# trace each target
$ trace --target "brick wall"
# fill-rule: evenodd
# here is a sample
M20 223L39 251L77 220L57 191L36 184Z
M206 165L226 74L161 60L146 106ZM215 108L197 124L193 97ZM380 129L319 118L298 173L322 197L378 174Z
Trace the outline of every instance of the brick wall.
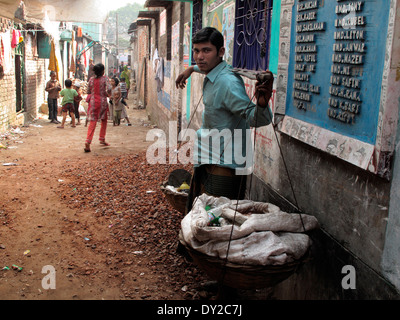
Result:
M37 34L32 32L24 32L24 44L25 48L24 53L24 111L16 113L16 88L15 65L15 56L13 51L13 55L11 71L0 80L0 133L8 130L11 126L18 125L25 125L37 117L39 106L46 101L46 95L44 90L45 86L45 60L37 57ZM0 33L12 32L13 23L10 19L0 18Z
M37 117L38 110L42 103L46 101L47 97L44 90L46 85L45 64L45 59L39 59L37 55L37 35L32 33L27 33L25 39L25 88L24 92L25 96L25 121L31 121Z
M17 119L16 112L16 96L15 94L16 90L15 86L15 82L14 59L12 62L13 64L10 73L6 74L0 81L0 133L7 130L11 124L16 123ZM4 33L10 30L12 23L10 19L0 18L0 32Z

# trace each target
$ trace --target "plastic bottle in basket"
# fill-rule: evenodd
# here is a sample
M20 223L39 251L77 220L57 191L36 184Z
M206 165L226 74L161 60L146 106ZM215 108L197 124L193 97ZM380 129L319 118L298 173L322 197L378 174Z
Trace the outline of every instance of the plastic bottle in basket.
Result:
M222 219L211 211L211 208L208 204L205 208L207 212L209 220L207 225L210 226L220 226L220 219Z

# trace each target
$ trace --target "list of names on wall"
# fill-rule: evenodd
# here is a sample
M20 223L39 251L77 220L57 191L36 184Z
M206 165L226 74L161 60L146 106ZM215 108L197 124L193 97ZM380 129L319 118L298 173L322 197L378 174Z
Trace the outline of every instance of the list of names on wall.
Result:
M386 52L391 38L388 33L393 26L389 23L391 16L393 1L359 0L294 0L292 5L289 61L287 71L287 83L285 112L287 116L321 128L371 144L376 143L382 100L386 91L385 63L389 63Z
M335 13L335 19L329 22L334 26L332 54L332 63L330 71L330 81L327 113L328 117L349 124L355 123L357 115L360 114L362 105L361 90L363 71L363 65L365 60L366 48L365 42L366 36L366 17L362 14L365 1L336 0ZM318 65L318 43L317 38L326 31L326 21L318 21L319 0L298 0L296 7L296 27L294 55L293 100L293 105L299 109L315 111L316 105L313 101L313 96L320 94L321 88L317 83L319 79L313 79Z
M317 0L299 0L296 9L296 22L295 49L294 47L295 58L293 84L293 102L294 106L301 110L305 110L315 111L316 105L312 103L313 95L320 93L320 86L312 82L314 73L315 75L318 59L318 46L316 42L318 34L325 31L325 22L317 22L319 4Z
M334 22L335 27L329 93L328 106L328 116L332 118L348 124L352 124L356 122L356 117L360 114L362 102L361 95L361 91L363 71L363 66L367 49L365 44L366 34L366 17L362 15L364 1L349 1L337 0L337 4L335 10L336 18Z

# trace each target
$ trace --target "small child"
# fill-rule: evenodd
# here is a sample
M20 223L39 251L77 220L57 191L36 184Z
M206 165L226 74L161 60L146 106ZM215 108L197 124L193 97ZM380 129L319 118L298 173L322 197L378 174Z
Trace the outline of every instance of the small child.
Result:
M59 124L60 123L57 119L58 111L58 102L59 92L61 91L61 87L56 77L57 75L55 71L51 71L50 74L51 80L48 81L46 85L45 91L48 92L48 104L49 116L49 120L51 120L51 123L55 123Z
M75 82L73 88L78 94L78 95L74 97L74 109L75 119L77 119L77 121L76 125L80 125L80 116L79 111L80 101L83 99L81 95L80 86L81 86L79 82Z
M128 115L127 114L126 108L129 108L125 100L127 97L128 96L127 85L123 76L121 79L120 85L122 99L121 97L121 103L126 107L121 107L123 108L122 110L121 117L125 119L127 121L127 125L130 126L131 126Z
M122 109L123 109L122 100L120 92L116 91L115 91L113 95L113 99L114 115L114 125L120 125Z
M63 117L61 125L56 128L64 129L64 126L66 120L67 114L68 112L71 118L72 127L76 127L75 123L74 104L74 98L79 94L75 91L77 90L72 89L72 82L70 79L66 79L68 80L65 80L65 88L60 92L60 96L63 97L62 102L62 115Z
M123 76L120 81L120 85L122 98L124 101L127 97L127 85L125 81L125 79ZM124 104L126 105L125 102Z

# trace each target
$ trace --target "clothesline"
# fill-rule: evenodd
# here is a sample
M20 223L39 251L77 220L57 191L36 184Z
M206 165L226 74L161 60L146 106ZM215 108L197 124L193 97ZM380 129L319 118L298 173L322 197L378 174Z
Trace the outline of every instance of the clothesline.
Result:
M43 29L22 29L24 28L20 29L11 27L9 29L5 29L8 31L17 30L21 32L31 32L35 31L38 32L38 31L43 32L44 30L44 32L47 30Z
M16 48L20 43L24 41L24 32L30 31L30 29L23 30L15 28L10 28L4 32L0 33L0 55L1 77L10 73L13 67L12 58L13 60L12 54L12 50Z
M46 32L46 30L42 29L38 30L40 29L23 29L18 31L25 32Z

